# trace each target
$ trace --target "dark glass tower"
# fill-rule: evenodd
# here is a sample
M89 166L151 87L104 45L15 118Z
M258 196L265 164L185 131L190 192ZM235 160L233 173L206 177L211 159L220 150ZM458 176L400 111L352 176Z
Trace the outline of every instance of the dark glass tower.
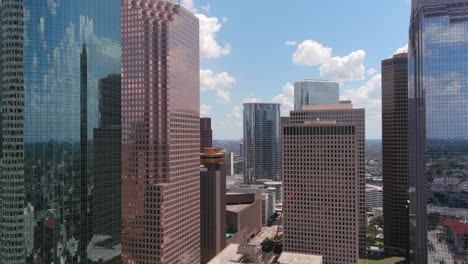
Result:
M203 153L205 148L211 148L213 144L212 141L212 133L211 122L211 118L200 118L200 153Z
M258 179L262 179L281 180L281 154L280 127L281 123L280 116L280 104L254 103L246 103L244 106L244 141L243 146L244 150L243 154L244 160L244 182L251 183Z
M108 243L114 235L99 228L96 220L95 204L103 203L107 198L95 192L101 188L96 183L95 167L100 167L99 157L112 157L121 144L117 139L109 142L107 148L101 150L94 144L96 140L94 130L100 128L99 90L100 80L110 75L120 75L121 56L120 33L120 0L76 0L60 1L38 0L4 0L0 2L1 35L0 44L2 56L0 62L2 119L1 130L2 139L1 150L2 154L0 180L0 264L48 263L117 263L120 257L120 244ZM103 187L111 192L120 197L117 181ZM111 168L120 168L120 161L110 158ZM102 137L114 140L114 135L110 132ZM108 226L117 225L117 222L107 222ZM117 216L121 212L112 212Z
M409 46L409 97L410 183L409 193L410 199L410 243L411 263L452 263L468 263L468 116L468 0L413 0Z
M393 55L393 58L382 61L382 111L383 167L383 178L384 188L383 199L384 221L385 225L384 232L384 243L390 254L406 255L409 240L408 217L409 205L408 201L409 175L408 132L408 59L407 53Z

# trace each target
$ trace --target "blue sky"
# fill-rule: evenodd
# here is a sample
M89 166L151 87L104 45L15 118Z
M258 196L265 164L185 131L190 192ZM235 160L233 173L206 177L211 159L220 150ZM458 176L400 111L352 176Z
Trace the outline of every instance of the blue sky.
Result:
M329 0L325 1L311 0L268 1L264 0L186 0L181 3L199 17L201 30L201 115L212 117L212 125L215 139L240 139L242 135L242 103L256 101L282 103L282 114L287 114L292 105L292 84L296 81L304 79L326 79L340 81L341 98L353 100L356 107L366 107L367 123L367 138L381 138L380 98L381 94L380 63L407 44L410 9L409 0Z

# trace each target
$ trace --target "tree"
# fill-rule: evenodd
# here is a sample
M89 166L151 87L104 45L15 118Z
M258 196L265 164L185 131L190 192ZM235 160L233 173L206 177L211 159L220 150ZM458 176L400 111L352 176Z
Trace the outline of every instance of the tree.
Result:
M264 239L265 240L261 243L262 249L263 251L268 253L269 251L270 253L273 249L274 239L273 237L268 237ZM282 235L279 235L275 246L275 254L281 254L283 249L282 240Z

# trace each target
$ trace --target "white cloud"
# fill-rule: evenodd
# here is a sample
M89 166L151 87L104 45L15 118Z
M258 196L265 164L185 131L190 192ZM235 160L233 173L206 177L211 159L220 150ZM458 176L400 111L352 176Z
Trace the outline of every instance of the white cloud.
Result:
M297 42L296 41L288 40L285 42L285 45L290 46L297 46Z
M198 12L198 9L196 8L194 3L193 0L182 0L181 3L182 6L191 12L196 13Z
M202 57L211 58L217 58L222 56L229 55L231 51L231 46L228 44L220 45L216 39L216 35L220 30L222 26L218 18L214 17L209 17L203 14L195 14L199 18L200 28L200 52Z
M282 93L276 96L272 99L272 102L281 104L281 116L289 116L289 111L293 110L294 106L294 88L293 84L289 83L287 83L283 88L283 89Z
M200 8L205 12L208 13L211 11L211 6L209 3L205 5Z
M316 65L320 65L328 62L331 58L332 48L326 47L319 43L313 40L306 40L299 44L297 49L293 55L293 63L300 65L307 65L311 66Z
M358 50L353 52L347 56L343 57L332 57L329 61L325 63L320 66L320 75L323 77L329 78L333 80L346 81L350 81L363 80L365 77L365 72L364 61L366 54L363 50Z
M370 77L376 74L377 72L377 70L373 68L371 68L366 71L366 75Z
M213 107L212 105L204 105L204 104L200 106L200 116L204 117L209 116L211 115L211 111Z
M356 89L345 89L342 95L341 100L352 100L355 107L362 108L366 108L366 133L368 138L381 138L381 74L375 75L369 80L360 87Z
M400 47L399 50L398 48L394 54L407 53L408 51L408 44L404 45L403 47Z
M366 56L365 51L361 50L354 51L348 55L343 57L337 56L332 57L333 50L329 47L327 47L313 40L309 39L302 42L297 48L292 57L294 63L298 65L320 66L320 77L328 78L339 81L353 81L365 79L365 73L364 60Z
M215 92L218 98L218 102L225 104L230 103L230 94L228 90L236 83L236 79L230 75L226 72L216 73L211 70L200 69L200 86L202 91L210 91Z

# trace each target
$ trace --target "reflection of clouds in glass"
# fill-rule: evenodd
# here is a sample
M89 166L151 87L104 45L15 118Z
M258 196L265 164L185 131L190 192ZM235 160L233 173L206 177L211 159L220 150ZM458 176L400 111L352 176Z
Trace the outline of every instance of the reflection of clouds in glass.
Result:
M47 0L47 4L48 8L52 15L57 15L57 8L60 4L60 0Z
M428 41L435 43L466 43L466 34L468 34L468 23L449 23L449 17L445 17L443 18L438 18L431 21L426 24L424 30L424 34L429 38Z

